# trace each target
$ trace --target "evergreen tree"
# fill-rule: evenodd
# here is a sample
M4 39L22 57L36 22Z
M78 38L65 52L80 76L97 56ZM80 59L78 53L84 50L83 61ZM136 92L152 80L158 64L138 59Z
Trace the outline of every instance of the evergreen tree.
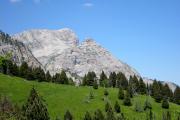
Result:
M82 85L85 86L87 85L87 78L86 74L85 74L82 81Z
M135 111L138 112L143 112L143 109L140 103L138 102L136 102L135 105Z
M162 106L162 108L169 109L169 103L166 97L163 99Z
M133 96L133 92L132 87L133 86L129 85L127 91L132 99Z
M156 102L160 103L162 99L162 98L161 94L159 90L158 90L154 92L154 98Z
M107 80L107 77L105 73L104 72L103 70L102 73L100 75L100 79L99 80L101 88L102 87L106 86L103 84L105 84L105 80Z
M137 94L139 91L139 83L138 79L134 74L133 78L131 75L129 81L129 85L131 89L132 93L132 95Z
M152 109L152 106L148 98L147 98L144 104L144 110L148 110Z
M142 78L140 78L139 81L139 92L142 94L146 94L146 86Z
M62 70L60 76L60 83L63 84L69 84L68 78L64 70Z
M121 87L126 90L127 90L128 86L128 81L125 75L121 72L120 71L117 75L117 79L116 77L117 81L117 84L116 85L118 88Z
M105 108L105 112L106 112L111 108L112 110L112 108L109 102L106 102Z
M64 120L73 120L73 117L69 110L67 110L64 116Z
M104 92L104 96L108 96L109 94L107 89L105 89Z
M26 119L27 120L50 120L49 115L47 109L45 105L42 101L38 95L38 94L34 88L32 88L32 89L29 96L27 103L23 106L23 114Z
M114 107L114 109L116 113L120 113L121 111L120 106L118 102L119 101L116 101Z
M118 93L118 99L124 99L124 92L122 88L120 86Z
M114 113L111 107L109 107L107 113L106 112L107 116L106 114L106 120L116 120Z
M95 79L93 84L93 88L95 89L99 89L98 88L97 80Z
M170 96L171 92L171 91L168 85L169 84L164 84L166 85L162 86L162 96L165 97L166 97L170 98L171 94Z
M34 80L35 78L34 73L33 75L33 71L31 67L29 67L27 71L26 79L29 80Z
M52 80L52 78L49 71L47 71L45 75L46 81L47 82L51 82Z
M88 72L87 77L86 81L87 79L87 85L89 86L93 86L94 82L96 78L96 76L95 72Z
M104 116L101 110L99 109L97 109L94 114L93 120L105 120Z
M126 118L125 118L123 113L117 115L117 119L115 120L126 120Z
M83 120L92 120L90 113L87 111L85 114L85 115Z
M117 73L113 72L111 74L110 72L109 81L109 87L116 87L116 74Z
M20 77L26 78L28 71L28 64L25 62L23 62L20 67L20 72L19 70L20 74Z
M174 90L174 95L173 99L174 103L178 104L179 106L180 104L180 87L176 87L175 92Z
M127 106L131 106L132 105L130 97L130 95L127 91L125 97L125 98L123 102L124 105Z

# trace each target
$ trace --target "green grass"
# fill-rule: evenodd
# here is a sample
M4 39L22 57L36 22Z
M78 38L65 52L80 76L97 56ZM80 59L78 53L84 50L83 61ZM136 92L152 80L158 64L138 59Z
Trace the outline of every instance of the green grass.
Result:
M92 115L93 114L95 110L99 108L103 111L104 111L105 102L101 99L104 97L104 88L100 88L97 90L93 90L95 97L95 98L88 103L84 102L89 94L91 88L89 87L77 87L68 85L64 85L49 83L40 83L33 81L27 81L21 78L8 76L6 75L0 74L0 93L2 96L5 95L9 97L13 103L17 103L17 104L21 105L25 103L29 94L31 88L33 87L34 85L37 90L40 96L45 100L51 119L53 119L57 116L58 116L62 119L65 112L68 108L70 110L76 120L80 120L84 117L85 111L89 111ZM130 119L136 118L136 120L145 120L146 116L146 112L138 113L134 111L134 107L135 102L140 102L143 106L146 99L146 96L141 96L143 95L136 96L132 99L133 105L133 106L129 107L123 106L122 101L117 99L117 97L118 89L112 88L108 88L109 95L108 97L112 105L114 105L115 101L118 100L120 104L121 108L121 110L129 120ZM162 114L162 113L166 109L162 109L160 103L156 103L150 96L150 100L154 109L152 110L156 115L157 120L161 120ZM172 119L175 120L176 112L180 112L180 106L176 105L177 104L170 103L170 110L172 114Z

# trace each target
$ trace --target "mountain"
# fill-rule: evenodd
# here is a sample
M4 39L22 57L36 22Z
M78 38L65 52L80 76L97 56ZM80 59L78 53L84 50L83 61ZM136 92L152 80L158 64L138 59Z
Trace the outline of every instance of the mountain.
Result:
M107 50L97 43L92 39L87 39L83 41L85 42L79 43L79 41L77 36L71 29L66 28L57 30L38 29L26 31L16 34L12 36L13 38L18 40L18 43L22 43L26 46L22 47L29 53L27 55L31 55L34 62L36 58L37 59L45 70L49 70L51 74L54 74L61 71L63 68L68 74L68 75L72 76L77 79L74 81L78 82L86 73L90 71L94 71L99 76L102 71L103 71L108 75L112 72L123 72L126 76L127 77L135 75L139 77L140 77L140 75L136 70L120 60L115 57ZM170 82L163 82L164 84L167 83L171 88L173 90L178 86ZM153 80L148 78L144 78L145 83L152 84Z
M23 43L11 38L9 35L2 32L0 32L0 55L5 56L3 55L11 54L11 59L19 65L24 61L26 61L27 62L29 66L38 67L36 66L41 66L41 64L33 55L27 46L26 47Z
M59 72L63 69L65 70L71 74L82 77L83 76L89 71L94 71L99 75L102 71L102 70L107 74L109 74L114 71L117 72L122 72L128 77L131 75L135 75L140 76L140 74L134 69L128 65L121 61L116 58L104 48L91 39L88 39L83 42L79 44L78 38L77 36L71 29L65 28L66 29L54 30L48 30L44 29L40 30L35 30L25 31L21 33L16 34L12 37L22 42L31 50L33 55L38 59L45 69L50 71L53 74L57 72Z

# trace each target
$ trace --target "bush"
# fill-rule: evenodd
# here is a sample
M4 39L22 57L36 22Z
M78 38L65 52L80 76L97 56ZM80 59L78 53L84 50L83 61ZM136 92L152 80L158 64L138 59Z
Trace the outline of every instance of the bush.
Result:
M144 104L144 110L152 109L152 106L148 99L147 98Z
M131 106L132 105L129 93L127 92L124 100L123 103L125 106Z
M106 88L104 91L104 95L107 96L110 94L108 92Z
M162 108L169 109L169 104L167 98L164 98L162 104Z
M114 106L114 109L116 113L120 113L121 111L119 103L118 104L117 100Z
M67 110L64 116L64 120L73 120L73 117L69 110Z
M92 120L90 113L87 111L86 112L83 120Z

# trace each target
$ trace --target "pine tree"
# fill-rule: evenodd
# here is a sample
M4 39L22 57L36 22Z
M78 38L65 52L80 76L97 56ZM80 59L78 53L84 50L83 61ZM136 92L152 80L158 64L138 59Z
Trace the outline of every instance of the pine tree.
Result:
M46 82L51 82L52 80L52 78L49 71L47 71L45 76L46 80Z
M171 91L168 85L169 84L166 84L162 86L162 96L164 97L168 97L169 99Z
M96 78L96 76L95 72L88 72L87 77L86 81L87 79L87 85L89 86L93 86L94 82Z
M87 110L86 112L83 120L92 120L92 118L89 112Z
M82 81L82 85L85 86L87 85L87 78L86 74L85 74Z
M95 79L93 84L93 88L95 89L99 89L98 88L97 80Z
M139 81L139 91L142 95L145 94L146 94L146 86L142 78L140 78Z
M163 99L162 106L162 108L169 109L169 103L166 97Z
M120 86L118 93L118 99L124 99L124 92L122 88Z
M64 120L73 120L73 117L69 110L67 110L64 116Z
M116 85L118 88L121 87L126 90L127 90L128 86L128 81L125 75L121 72L120 71L117 75L117 79L116 77L117 81L117 84Z
M100 75L100 79L99 80L101 88L102 87L106 86L103 84L105 84L105 80L107 80L107 77L105 73L104 72L103 70L102 73Z
M135 105L135 111L138 112L143 112L143 109L140 103L138 102L136 102Z
M105 106L105 112L106 112L111 108L112 110L112 108L109 102L107 102Z
M116 87L116 74L117 73L113 72L111 74L110 72L109 80L110 84L109 82L109 87Z
M25 62L23 62L20 67L20 72L19 70L20 74L20 77L26 78L26 77L28 70L28 64Z
M29 96L27 103L23 106L23 114L26 119L27 120L50 120L49 115L47 109L45 105L42 101L38 95L38 94L34 88L32 88L32 89Z
M144 110L148 110L152 109L152 106L148 98L147 98L144 104Z
M105 120L104 116L101 110L99 109L97 109L94 114L93 120Z
M123 102L125 106L131 106L132 105L130 97L130 95L127 91L125 97L125 98Z
M106 120L116 120L114 113L111 107L109 107L106 114L108 114L106 116Z
M174 95L173 99L174 103L178 104L179 106L180 104L180 87L176 87L175 92L174 90Z
M118 102L119 101L116 101L114 107L114 109L116 113L120 113L121 111L120 106Z
M106 98L109 94L107 89L105 89L104 92L104 96L106 96Z
M60 80L61 82L59 83L64 84L69 84L68 78L64 70L62 70L60 76Z

